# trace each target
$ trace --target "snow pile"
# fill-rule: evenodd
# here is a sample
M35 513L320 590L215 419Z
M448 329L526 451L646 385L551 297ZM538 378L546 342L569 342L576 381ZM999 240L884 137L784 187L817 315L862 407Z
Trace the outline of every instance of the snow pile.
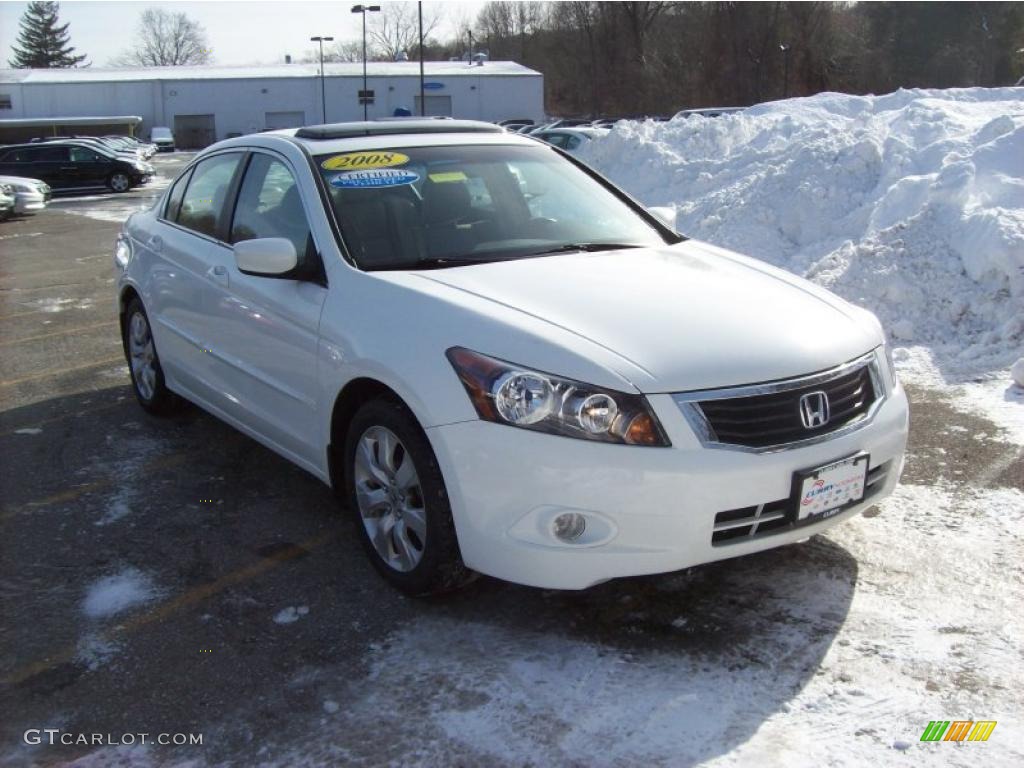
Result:
M752 255L807 277L876 312L899 345L927 345L946 376L967 376L1009 367L1019 356L1024 340L1024 88L902 91L875 98L830 93L772 103L722 117L619 123L609 136L591 143L580 156L647 205L675 207L680 232Z

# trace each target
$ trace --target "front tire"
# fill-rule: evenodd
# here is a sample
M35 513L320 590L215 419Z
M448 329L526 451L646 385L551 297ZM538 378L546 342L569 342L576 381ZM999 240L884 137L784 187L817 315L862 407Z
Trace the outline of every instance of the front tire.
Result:
M108 185L111 190L116 193L123 193L129 191L132 185L132 181L128 174L120 172L115 172L108 178Z
M407 594L422 595L450 591L469 581L473 575L462 562L443 476L427 438L409 411L400 403L384 399L367 402L355 414L346 437L344 458L346 493L360 538L375 568L393 585Z
M160 416L171 415L179 411L182 403L181 399L168 389L156 350L148 317L139 298L135 298L130 301L126 310L123 331L123 342L126 356L129 366L134 393L141 407L149 413Z

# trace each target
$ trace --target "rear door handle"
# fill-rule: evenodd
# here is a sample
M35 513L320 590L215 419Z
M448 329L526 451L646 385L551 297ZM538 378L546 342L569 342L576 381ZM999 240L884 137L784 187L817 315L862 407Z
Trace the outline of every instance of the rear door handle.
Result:
M207 274L215 282L226 287L229 283L229 273L226 267L222 265L216 265L208 270Z
M154 251L158 253L162 251L163 241L161 237L157 235L153 235L155 236L150 237L146 244Z

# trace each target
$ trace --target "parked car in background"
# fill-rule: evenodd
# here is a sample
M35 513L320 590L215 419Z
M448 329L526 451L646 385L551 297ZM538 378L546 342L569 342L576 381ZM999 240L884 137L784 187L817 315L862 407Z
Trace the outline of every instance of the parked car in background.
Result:
M605 135L605 131L596 128L584 127L577 127L573 128L559 128L551 130L544 130L536 132L531 135L568 152L572 153L577 151L588 142Z
M50 142L9 146L0 148L0 174L42 180L54 189L60 190L95 187L106 187L115 192L124 192L148 180L153 175L153 167L139 160L108 153L89 142L76 141Z
M175 150L175 141L173 133L168 127L157 126L152 128L150 136L150 141L157 147L157 151L163 152Z
M16 199L15 194L12 187L8 184L0 183L0 221L5 221L13 215L15 211Z
M121 339L137 401L150 413L169 414L185 397L337 489L371 562L394 586L414 594L452 589L474 571L543 588L580 589L617 577L668 572L798 542L858 515L893 491L903 466L909 412L879 322L872 314L789 272L674 232L674 210L645 208L587 167L545 144L480 122L413 120L327 125L250 135L214 144L192 159L155 205L128 218L114 248Z
M113 154L131 160L144 160L141 151L133 147L127 147L104 138L92 136L48 136L31 139L29 143L34 144L44 144L67 143L93 147L104 153Z
M535 121L527 118L512 118L499 121L497 125L508 128L511 125L523 126L530 125L534 125Z
M132 136L118 135L108 135L103 138L120 142L125 148L133 148L141 151L144 157L148 158L155 154L157 149L153 143L141 142L136 138Z
M20 215L31 214L43 210L51 198L51 189L47 183L39 179L10 176L0 176L0 183L10 187L16 199L14 213Z
M742 112L746 107L711 107L709 108L700 108L680 110L671 119L683 119L694 116L709 117L717 117L723 115Z

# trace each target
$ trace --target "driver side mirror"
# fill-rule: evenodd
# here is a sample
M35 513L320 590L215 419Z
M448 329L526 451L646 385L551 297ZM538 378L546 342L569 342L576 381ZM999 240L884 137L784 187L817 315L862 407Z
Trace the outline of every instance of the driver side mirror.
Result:
M235 243L233 249L237 267L242 273L260 276L279 277L295 269L297 265L297 255L293 242L284 238L258 238Z
M676 230L676 210L672 207L651 207L646 210L655 218L675 233Z

